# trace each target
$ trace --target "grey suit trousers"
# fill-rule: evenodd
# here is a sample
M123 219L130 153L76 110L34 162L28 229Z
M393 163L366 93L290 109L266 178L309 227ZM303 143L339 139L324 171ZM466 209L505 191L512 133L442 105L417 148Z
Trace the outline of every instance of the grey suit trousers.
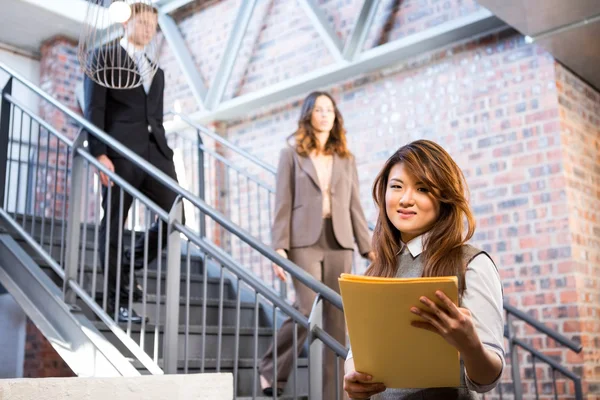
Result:
M338 279L341 273L351 273L353 251L340 247L335 238L331 219L327 218L323 220L323 230L317 243L311 246L299 248L291 248L288 255L290 260L299 266L315 278L340 293ZM277 357L277 387L285 387L293 367L294 354L298 354L304 344L308 334L306 329L298 327L297 340L297 348L293 348L294 322L288 318L282 325L277 335L277 347L276 352L272 343L260 362L259 371L268 381L272 382L274 378L274 357ZM339 378L336 383L336 371L335 366L336 356L326 347L324 357L324 399L336 399L336 385L341 398L343 398L342 384L344 371L344 360L339 359ZM346 333L344 316L342 311L325 300L323 311L324 330L344 346L346 345ZM296 295L295 307L306 316L310 314L316 294L302 283L294 280Z

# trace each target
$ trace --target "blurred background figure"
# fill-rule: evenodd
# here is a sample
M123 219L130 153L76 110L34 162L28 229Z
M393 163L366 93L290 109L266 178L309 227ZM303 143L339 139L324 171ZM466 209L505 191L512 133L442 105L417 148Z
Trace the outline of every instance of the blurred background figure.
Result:
M368 227L359 198L359 187L355 160L347 147L343 118L331 96L324 92L313 92L304 100L297 130L288 138L294 143L281 150L277 173L274 222L272 229L272 245L282 257L288 258L315 278L339 293L338 276L351 271L354 245L356 241L360 254L372 261L375 257L371 251ZM292 368L294 353L299 351L307 337L307 330L299 328L298 333L297 348L293 348L293 333L294 325L290 318L284 322L278 333L277 350L271 345L264 356L259 367L263 392L271 396L275 387L281 394ZM325 301L324 308L324 330L341 343L345 343L345 321L342 311ZM324 399L335 399L335 385L341 385L341 381L335 382L335 355L325 352ZM294 280L296 295L296 306L306 317L310 314L316 294L302 283ZM286 281L286 274L281 267L274 265L274 272L281 280ZM275 377L273 357L277 357L277 382L272 382Z

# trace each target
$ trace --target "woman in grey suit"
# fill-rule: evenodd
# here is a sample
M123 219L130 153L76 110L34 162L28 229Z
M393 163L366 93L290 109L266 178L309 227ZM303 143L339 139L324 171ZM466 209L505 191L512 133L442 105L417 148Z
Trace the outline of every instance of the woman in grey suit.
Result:
M272 234L272 245L281 256L288 258L307 272L339 293L338 276L351 270L353 249L355 241L362 256L373 260L367 223L360 203L358 179L355 160L347 147L343 119L332 97L325 92L313 92L304 101L297 131L289 137L296 143L281 150L277 174L275 212ZM267 395L273 395L273 386L281 394L292 369L294 353L299 351L307 336L307 330L298 328L297 348L293 348L293 333L294 325L289 318L278 332L276 354L272 345L265 354L259 367L263 392ZM325 301L324 308L324 329L340 343L345 344L345 320L342 312ZM325 355L324 398L334 400L336 384L341 388L341 382L335 382L335 357L328 350ZM296 306L306 317L310 313L316 294L295 279ZM274 265L274 272L283 282L287 279L282 267ZM275 353L277 357L277 383L273 383Z

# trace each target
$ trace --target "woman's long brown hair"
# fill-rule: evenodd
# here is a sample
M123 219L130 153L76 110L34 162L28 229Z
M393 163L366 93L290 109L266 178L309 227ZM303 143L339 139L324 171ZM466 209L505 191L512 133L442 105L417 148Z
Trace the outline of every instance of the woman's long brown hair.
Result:
M335 114L335 119L333 127L328 139L324 147L324 154L331 155L335 153L342 158L352 156L347 146L346 133L343 122L343 118L334 100L328 93L315 91L309 94L305 99L302 106L301 115L298 124L298 128L288 139L295 139L295 148L297 153L302 156L307 157L314 150L318 148L317 141L311 121L313 111L318 97L324 96L330 99L333 105Z
M397 254L400 249L401 233L391 222L387 216L386 207L386 193L390 171L397 163L403 163L405 169L418 181L423 182L433 196L440 204L440 212L438 220L428 232L422 255L424 263L424 277L446 276L457 276L459 280L460 296L465 291L465 274L466 266L463 261L461 248L473 235L475 228L475 221L468 203L468 190L463 173L451 157L440 145L428 140L418 140L403 146L388 159L373 185L373 198L379 210L378 218L373 236L373 247L377 260L366 270L366 276L395 277L397 270Z

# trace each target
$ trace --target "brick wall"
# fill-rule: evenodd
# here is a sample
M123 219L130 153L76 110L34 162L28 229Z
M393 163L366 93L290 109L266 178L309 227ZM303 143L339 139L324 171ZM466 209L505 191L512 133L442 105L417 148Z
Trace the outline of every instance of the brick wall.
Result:
M38 173L36 192L36 212L47 217L65 218L68 212L65 203L69 177L66 171L69 158L66 145L57 139L55 135L51 135L43 128L40 133L40 148L37 161L41 166ZM75 112L81 112L77 103L75 92L76 85L81 82L83 77L77 58L77 43L70 39L62 37L55 37L42 44L40 67L41 71L40 82L40 87L47 93ZM78 127L62 112L47 102L40 102L39 115L48 123L69 139L74 139L78 131ZM47 158L49 169L45 168Z
M332 64L334 60L302 8L295 0L261 0L256 6L225 94L225 99L252 92L265 86ZM206 85L210 86L231 31L240 0L213 0L209 1L196 1L178 11L174 16ZM473 0L382 0L364 47L368 49L376 46L475 12L481 7ZM165 92L165 107L170 110L178 99L184 112L196 111L197 105L173 54L167 46L162 46L161 63L166 72L166 88L173 88ZM354 25L354 20L362 5L362 1L352 0L320 0L319 3L339 37L344 40L348 37Z
M26 335L25 356L23 370L23 378L71 377L76 376L33 323L28 318L26 329Z
M479 229L472 243L490 252L498 263L508 301L587 347L584 354L576 357L520 326L516 326L538 348L584 376L587 392L599 392L598 341L598 271L600 264L598 249L598 216L594 214L600 198L598 160L598 93L587 87L539 47L526 44L521 36L501 34L487 37L432 54L425 54L392 67L325 88L336 97L346 121L350 148L357 157L363 203L368 218L373 221L376 213L370 198L370 185L382 162L400 145L422 137L438 141L453 155L466 174ZM265 0L258 3L226 94L226 98L254 91L334 61L294 0ZM210 84L228 37L240 0L195 1L174 15L204 79ZM365 48L369 48L469 14L480 9L473 0L383 1ZM286 137L295 129L300 105L296 98L219 127L219 132L264 161L274 165ZM184 112L195 111L197 106L167 45L163 45L160 62L166 73L165 109L170 109L178 99ZM348 36L361 1L319 1L341 39ZM49 82L52 76L70 69L72 49L60 40L46 49ZM524 389L529 396L534 392L530 361L522 356ZM214 187L209 190L222 209L227 209L219 189ZM572 398L572 390L559 380L562 398ZM240 169L248 165L229 154ZM541 371L546 379L541 391L547 391L548 371ZM45 84L59 96L61 92L51 83ZM217 167L208 175L223 176Z
M570 236L564 238L570 242L571 252L571 264L565 267L571 272L570 279L575 282L576 290L568 299L577 304L579 318L575 318L577 310L570 310L568 319L563 322L563 330L581 332L581 339L585 350L583 354L583 368L589 393L600 393L600 202L600 94L565 68L558 65L556 70L561 130L561 144L563 155L567 206L564 211L568 214ZM599 399L600 395L593 398Z

